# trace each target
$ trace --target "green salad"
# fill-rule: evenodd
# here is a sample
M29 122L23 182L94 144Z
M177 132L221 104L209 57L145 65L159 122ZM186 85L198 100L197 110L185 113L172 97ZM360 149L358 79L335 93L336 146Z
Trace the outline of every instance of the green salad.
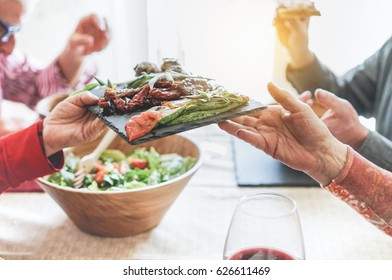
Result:
M119 150L107 150L102 153L94 169L87 175L81 188L96 191L114 191L139 188L162 183L177 177L183 174L194 166L196 159L192 157L183 157L177 154L164 154L160 155L154 148L147 149L143 148L137 148L127 155ZM72 187L75 175L80 158L70 154L66 159L64 168L61 171L50 176L48 180L53 183L63 186Z

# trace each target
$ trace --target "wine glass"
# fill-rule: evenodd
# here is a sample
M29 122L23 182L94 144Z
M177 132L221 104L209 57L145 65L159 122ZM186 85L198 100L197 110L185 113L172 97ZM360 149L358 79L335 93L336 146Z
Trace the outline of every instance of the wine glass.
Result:
M289 198L279 194L269 193L259 193L244 196L238 201L230 226L227 236L224 251L224 259L235 260L296 260L305 259L305 255L303 241L302 232L295 201Z

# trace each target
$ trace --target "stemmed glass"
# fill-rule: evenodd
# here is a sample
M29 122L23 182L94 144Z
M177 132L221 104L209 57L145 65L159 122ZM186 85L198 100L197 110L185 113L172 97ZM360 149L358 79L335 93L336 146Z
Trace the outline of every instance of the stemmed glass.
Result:
M305 255L303 241L301 226L295 201L282 195L271 193L256 193L258 194L247 195L243 197L238 201L227 236L224 251L224 259L235 260L301 260L305 259Z

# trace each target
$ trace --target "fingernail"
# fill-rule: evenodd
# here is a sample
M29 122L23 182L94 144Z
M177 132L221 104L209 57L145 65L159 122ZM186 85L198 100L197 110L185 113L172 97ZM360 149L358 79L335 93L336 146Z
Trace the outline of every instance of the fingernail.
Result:
M321 98L321 99L325 97L325 95L326 97L325 92L319 90L317 91L316 92L316 96L317 98Z
M100 27L101 31L106 31L107 29L107 22L106 18L101 16L100 18L99 16Z

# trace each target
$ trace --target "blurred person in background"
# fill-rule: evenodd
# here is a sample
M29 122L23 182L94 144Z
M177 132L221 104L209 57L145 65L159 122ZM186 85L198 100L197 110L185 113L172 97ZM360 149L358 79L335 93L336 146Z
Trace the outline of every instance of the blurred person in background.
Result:
M268 89L272 96L281 106L271 106L266 109L249 115L236 118L231 121L220 122L219 126L227 132L247 142L290 167L304 172L319 182L321 186L348 204L374 225L392 237L392 173L370 162L347 145L342 143L333 136L327 127L316 115L307 104L302 102L288 92L280 89L269 83ZM317 95L329 95L327 91L320 91Z
M73 33L71 35L63 51L50 65L45 68L40 68L32 64L28 58L16 50L14 50L16 41L15 34L21 30L23 16L26 12L26 8L31 8L28 0L0 0L0 106L2 99L24 103L32 109L39 100L54 93L65 92L69 92L84 85L90 81L94 73L85 70L83 64L85 57L95 52L98 52L105 48L109 41L109 31L106 22L95 15L89 15L81 18ZM3 119L0 111L0 137L21 128L17 126L13 127L7 124L7 120ZM42 47L46 46L42 41Z
M319 104L328 110L320 117L337 139L351 146L363 156L382 168L392 171L392 97L392 38L387 41L379 50L361 64L353 68L343 75L338 76L321 63L317 57L309 48L308 30L309 26L309 17L304 16L288 19L280 18L278 14L274 20L278 36L281 42L288 50L291 60L286 69L286 76L289 81L299 93L306 92L300 95L300 99L310 105ZM359 122L358 114L368 117L376 117L376 131L370 131ZM317 94L319 87L332 92L345 100L336 99L329 94Z

